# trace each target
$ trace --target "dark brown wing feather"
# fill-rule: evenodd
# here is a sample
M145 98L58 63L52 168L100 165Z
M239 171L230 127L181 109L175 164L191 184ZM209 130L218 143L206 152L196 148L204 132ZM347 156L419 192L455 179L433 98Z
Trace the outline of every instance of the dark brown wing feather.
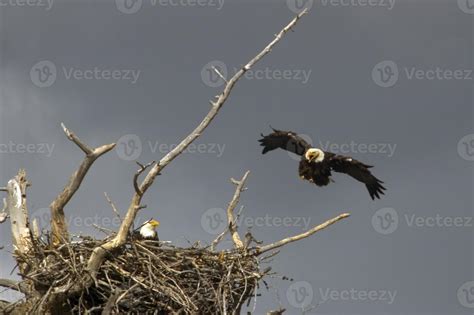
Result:
M292 152L301 156L311 147L304 139L300 137L295 133L290 131L286 131L276 130L272 128L275 131L267 136L261 135L263 138L258 140L263 148L262 154L264 154L275 149L280 148Z
M331 167L334 171L347 174L357 180L365 184L367 188L372 199L376 198L380 199L380 194L384 194L385 187L383 186L383 182L375 177L370 171L369 169L374 166L367 165L350 157L343 156L339 155L335 155L331 153L327 153L327 161Z

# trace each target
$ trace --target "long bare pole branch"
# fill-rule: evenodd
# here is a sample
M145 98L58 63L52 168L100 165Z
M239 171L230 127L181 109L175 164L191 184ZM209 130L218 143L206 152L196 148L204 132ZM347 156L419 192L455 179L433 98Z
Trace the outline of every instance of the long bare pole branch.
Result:
M232 179L232 183L236 185L236 190L232 199L227 208L228 224L230 233L235 246L235 247L239 248L243 248L243 244L237 230L237 227L234 220L234 210L238 204L240 199L240 194L246 189L245 186L246 181L251 171L247 171L244 175L242 179L239 181Z
M350 216L350 213L344 213L319 225L314 227L311 229L301 234L283 239L277 242L256 248L256 254L259 255L266 252L270 251L283 246L290 243L295 242L308 237L324 229L337 222Z
M69 239L67 226L64 212L64 208L79 188L88 171L97 158L110 151L115 147L115 143L101 146L97 148L93 149L90 148L82 141L62 123L61 125L68 139L77 145L86 155L79 167L71 176L68 183L63 190L50 205L51 213L51 227L53 238L53 244L57 245Z
M245 184L250 173L248 170L244 175L242 179L238 181L232 178L231 181L235 186L236 184L236 189L234 194L227 208L227 213L228 225L226 229L213 241L211 246L211 250L215 250L214 249L217 245L223 238L228 230L236 248L243 248L244 246L243 242L242 242L237 230L238 230L234 216L234 211L239 202L241 192L245 191Z
M140 206L143 195L153 183L155 179L165 167L184 151L188 146L200 136L216 116L230 95L235 85L243 75L272 50L275 45L282 39L285 34L291 30L297 23L308 11L304 10L282 29L268 45L236 73L226 84L221 94L218 96L216 101L211 101L211 109L201 122L187 137L182 140L178 146L163 157L158 163L154 165L146 176L139 188L140 194L136 192L133 196L125 217L116 236L110 241L99 247L95 248L88 262L88 270L91 276L94 278L107 253L108 252L121 246L125 243L127 235L141 206Z

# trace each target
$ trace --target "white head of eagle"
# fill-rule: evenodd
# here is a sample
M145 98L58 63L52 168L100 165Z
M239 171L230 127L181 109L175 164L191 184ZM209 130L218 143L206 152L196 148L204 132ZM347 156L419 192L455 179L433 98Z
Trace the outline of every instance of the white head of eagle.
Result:
M152 239L157 238L157 233L156 229L160 224L160 222L152 219L145 223L140 229L140 235L144 238Z
M307 150L305 154L305 159L310 162L314 162L319 163L323 161L325 157L325 156L324 152L320 149L316 148L311 148Z

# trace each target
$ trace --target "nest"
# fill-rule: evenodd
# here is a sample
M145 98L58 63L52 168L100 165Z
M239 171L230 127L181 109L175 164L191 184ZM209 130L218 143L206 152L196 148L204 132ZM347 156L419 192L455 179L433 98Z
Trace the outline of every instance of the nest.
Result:
M85 289L77 296L69 298L64 306L76 314L99 314L107 308L113 313L150 314L212 314L227 313L231 314L252 297L263 275L260 271L257 257L241 251L214 252L196 245L189 248L178 248L155 241L129 239L121 251L110 255L101 267L95 283L91 288ZM103 242L83 237L80 241L64 245L60 248L52 250L46 243L36 247L36 262L24 261L31 266L26 278L31 279L38 290L47 293L51 288L71 285L81 280L86 270L87 261L93 250Z

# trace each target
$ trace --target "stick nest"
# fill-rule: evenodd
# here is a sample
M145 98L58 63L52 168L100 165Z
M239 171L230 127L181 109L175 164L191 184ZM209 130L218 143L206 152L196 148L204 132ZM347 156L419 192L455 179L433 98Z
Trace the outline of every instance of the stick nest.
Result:
M252 297L263 274L259 269L258 258L243 251L212 252L206 248L195 246L188 248L178 248L155 241L129 239L119 252L111 253L101 268L94 285L77 296L69 298L64 306L77 314L99 314L105 310L112 313L155 314L213 314L226 313L231 314ZM104 242L82 237L80 241L67 244L53 250L46 244L42 243L34 247L37 252L35 256L21 257L30 266L27 278L33 282L37 290L47 295L55 288L74 284L81 280L81 276L86 272L87 261L94 249ZM37 257L32 262L31 257Z

